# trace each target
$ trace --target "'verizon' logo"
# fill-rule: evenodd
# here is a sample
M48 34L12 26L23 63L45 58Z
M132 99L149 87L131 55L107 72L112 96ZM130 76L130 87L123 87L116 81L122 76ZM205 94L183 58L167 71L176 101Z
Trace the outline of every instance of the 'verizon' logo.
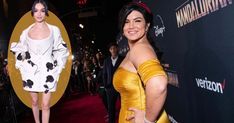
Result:
M226 80L224 79L222 83L208 80L206 76L205 79L195 78L197 85L199 88L208 89L206 90L212 91L214 92L223 94L223 91L225 87Z

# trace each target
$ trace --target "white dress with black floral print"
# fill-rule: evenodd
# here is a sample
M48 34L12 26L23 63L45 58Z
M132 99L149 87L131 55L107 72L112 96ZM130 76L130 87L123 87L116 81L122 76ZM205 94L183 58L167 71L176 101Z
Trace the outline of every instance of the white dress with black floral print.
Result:
M33 24L23 31L20 37L20 41L16 43L17 42L13 42L11 45L11 49L10 49L15 55L16 59L16 63L15 65L17 69L19 69L21 74L23 85L24 90L28 91L37 92L54 92L56 89L59 76L66 63L69 54L66 43L63 41L59 28L53 25L47 24L50 30L50 35L46 38L41 40L37 40L31 39L28 35L28 33Z

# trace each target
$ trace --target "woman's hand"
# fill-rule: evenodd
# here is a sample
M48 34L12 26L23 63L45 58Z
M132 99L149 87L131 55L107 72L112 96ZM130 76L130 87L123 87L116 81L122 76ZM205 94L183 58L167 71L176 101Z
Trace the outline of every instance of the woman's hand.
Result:
M127 110L134 112L133 115L128 116L127 119L128 121L132 121L132 123L144 123L144 121L145 111L134 108L130 108Z

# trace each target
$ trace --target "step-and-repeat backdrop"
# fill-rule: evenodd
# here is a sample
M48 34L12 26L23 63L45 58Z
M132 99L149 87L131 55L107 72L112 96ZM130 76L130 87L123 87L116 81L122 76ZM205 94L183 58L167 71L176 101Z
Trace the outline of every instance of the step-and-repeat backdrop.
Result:
M172 123L234 123L234 3L230 0L150 0L143 0L151 9L154 14L154 27L151 32L156 46L159 48L159 56L162 63L164 65L169 77L168 95L165 106L167 112ZM117 37L120 47L120 53L124 54L128 49L126 41L127 40Z

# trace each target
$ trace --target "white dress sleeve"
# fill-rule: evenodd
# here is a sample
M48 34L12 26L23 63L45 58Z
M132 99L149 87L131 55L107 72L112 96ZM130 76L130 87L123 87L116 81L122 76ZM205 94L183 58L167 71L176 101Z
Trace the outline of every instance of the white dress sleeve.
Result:
M10 51L13 52L14 56L15 55L16 62L15 65L16 69L19 69L21 66L24 59L26 59L27 51L28 51L28 47L26 41L26 34L24 33L26 33L24 30L20 36L20 40L17 42L12 42L11 44Z
M61 33L58 27L55 27L54 32L54 40L53 49L52 53L56 64L58 65L55 65L59 68L57 68L58 70L58 74L60 74L62 70L65 66L67 59L69 55L69 52L66 44L63 40L62 35L61 37Z

